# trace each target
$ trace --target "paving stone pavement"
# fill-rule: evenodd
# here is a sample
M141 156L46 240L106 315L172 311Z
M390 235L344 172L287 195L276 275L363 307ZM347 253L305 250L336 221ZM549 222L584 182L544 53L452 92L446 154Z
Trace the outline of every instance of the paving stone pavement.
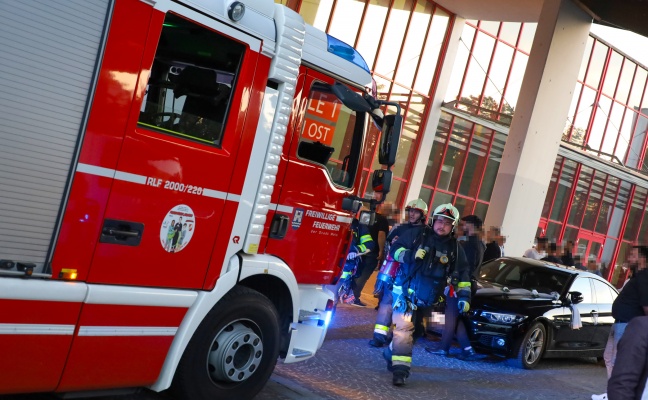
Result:
M380 350L367 346L372 334L376 312L373 307L378 303L370 294L374 280L369 280L361 299L369 305L365 308L343 305L339 305L322 348L313 358L300 363L284 364L279 360L274 373L265 388L256 396L255 400L380 400L384 399L395 400L403 399L450 400L501 400L506 399L519 400L590 399L591 394L605 392L606 382L606 369L593 359L555 359L543 360L537 369L529 371L510 367L499 359L495 358L474 362L465 362L457 359L430 355L424 351L424 346L433 345L440 339L431 334L415 343L412 373L405 387L394 387ZM173 400L167 395L146 391L132 395L95 398L94 400ZM19 396L0 396L0 400L53 400L57 397L46 395L23 395Z
M425 346L434 346L439 338L432 334L417 341L414 348L412 373L405 387L394 387L391 382L391 373L387 371L380 349L372 348L367 344L372 335L376 312L373 308L376 304L376 299L364 292L361 299L369 305L365 308L340 305L332 321L326 341L315 357L304 362L293 364L278 364L274 376L286 378L306 390L301 398L318 399L348 399L352 400L401 399L457 400L466 399L494 400L509 399L589 399L592 393L604 393L606 382L605 368L593 359L544 359L536 370L524 370L511 367L498 358L489 358L483 361L465 362L457 359L430 355L423 350ZM272 399L262 391L256 399Z

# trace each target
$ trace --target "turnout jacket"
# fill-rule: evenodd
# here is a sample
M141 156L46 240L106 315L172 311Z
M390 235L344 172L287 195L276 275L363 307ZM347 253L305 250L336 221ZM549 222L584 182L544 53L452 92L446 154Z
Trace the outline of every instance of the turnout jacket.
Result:
M442 237L437 235L429 226L424 225L410 229L402 234L391 247L390 254L394 259L402 263L395 284L402 287L403 292L415 296L417 305L428 306L437 302L449 282L453 287L454 291L459 299L469 301L471 293L470 268L463 249L452 235ZM423 260L416 260L415 255L418 248L426 249L426 254Z

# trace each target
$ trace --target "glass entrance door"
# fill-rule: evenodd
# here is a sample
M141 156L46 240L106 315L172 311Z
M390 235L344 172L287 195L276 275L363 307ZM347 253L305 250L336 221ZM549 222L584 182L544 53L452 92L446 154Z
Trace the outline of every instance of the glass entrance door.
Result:
M597 269L601 274L600 267L600 257L602 253L603 245L603 239L592 235L583 234L581 233L578 239L577 251L576 253L581 256L582 264L586 266L590 270Z

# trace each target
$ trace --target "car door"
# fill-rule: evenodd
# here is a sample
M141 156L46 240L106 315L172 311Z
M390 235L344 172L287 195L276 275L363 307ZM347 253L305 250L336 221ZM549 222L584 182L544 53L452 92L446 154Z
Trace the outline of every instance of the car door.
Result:
M88 282L162 287L201 288L211 259L223 259L226 246L221 246L223 254L212 253L218 232L236 213L223 212L238 205L240 193L230 193L234 177L243 182L244 175L234 173L237 157L245 157L238 151L242 143L255 133L245 131L248 114L250 90L255 77L261 41L226 25L174 4L176 13L169 12L157 27L152 27L144 52L150 55L143 61L131 110L105 214L100 242L96 247Z
M555 350L587 350L591 348L591 344L597 328L599 310L592 289L592 279L578 276L570 287L569 292L581 292L583 301L574 306L579 313L582 326L580 329L571 329L572 317L572 311L571 307L563 307L553 315L553 322L555 326L554 339L553 341Z
M595 317L596 322L596 329L592 341L592 346L596 348L605 348L611 327L614 322L614 319L612 315L612 305L618 294L612 286L606 282L596 279L592 279L595 299L598 307L598 313Z

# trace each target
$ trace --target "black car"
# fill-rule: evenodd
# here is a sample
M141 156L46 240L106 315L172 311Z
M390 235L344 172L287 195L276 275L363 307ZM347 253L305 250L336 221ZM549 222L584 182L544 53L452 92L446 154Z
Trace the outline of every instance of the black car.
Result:
M475 273L476 280L469 315L469 333L473 346L480 351L506 357L512 365L529 369L536 367L542 357L602 357L613 320L611 313L612 304L618 293L616 289L601 277L591 273L552 263L523 258L504 257L482 264ZM572 329L573 316L571 310L578 310L582 327L578 329Z

